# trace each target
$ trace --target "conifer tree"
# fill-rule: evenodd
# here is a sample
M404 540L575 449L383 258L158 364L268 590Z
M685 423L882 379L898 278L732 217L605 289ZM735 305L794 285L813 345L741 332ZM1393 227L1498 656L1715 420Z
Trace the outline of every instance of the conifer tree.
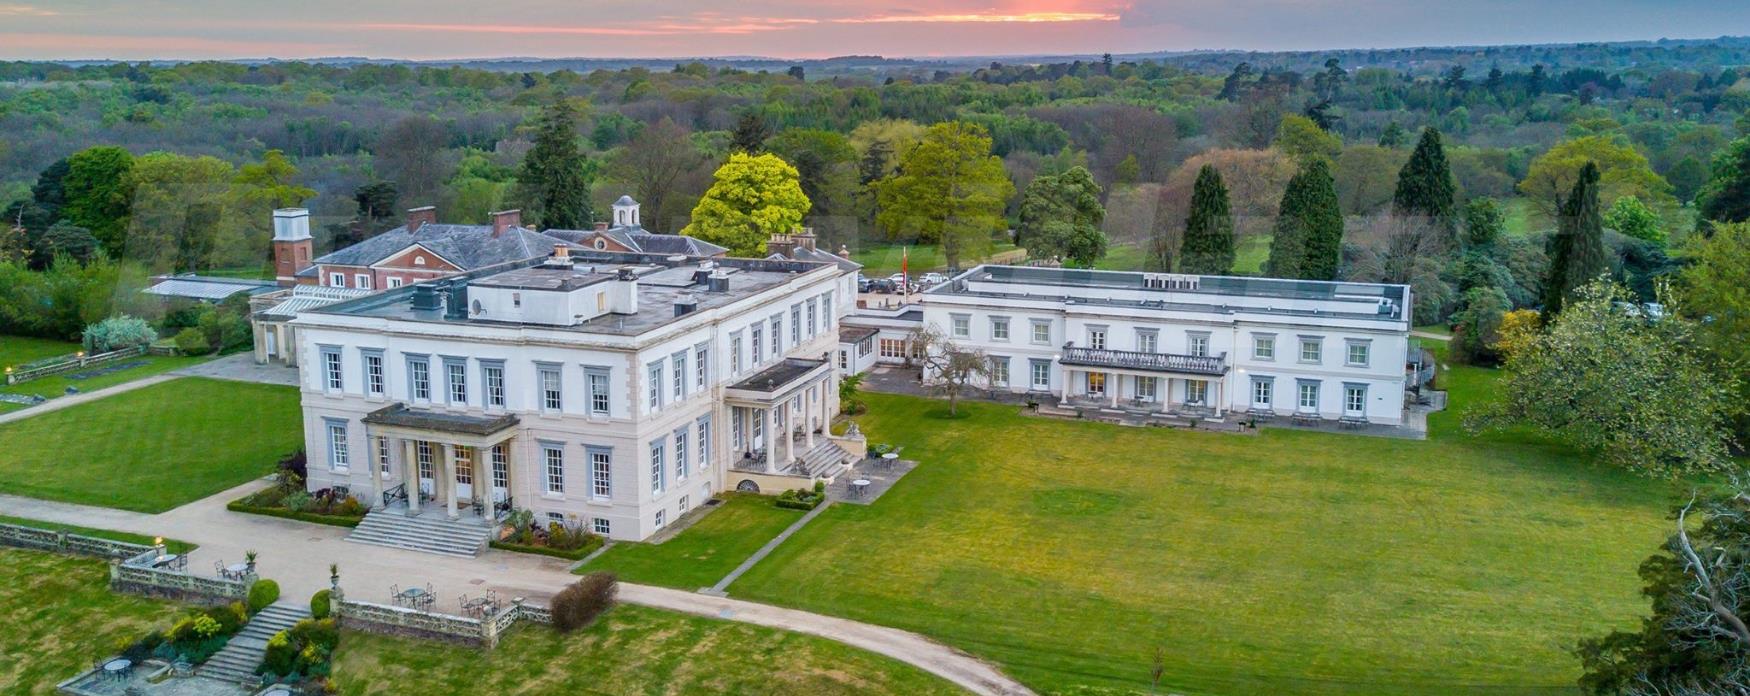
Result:
M546 228L569 229L584 229L594 220L589 201L589 192L592 175L588 160L579 147L576 112L569 102L561 100L544 109L539 119L534 144L526 156L518 173L516 198L520 201L524 217L531 224Z
M1432 224L1431 229L1438 230L1443 236L1440 248L1450 251L1456 249L1456 188L1446 158L1439 131L1430 127L1424 130L1414 151L1400 172L1393 198L1392 210L1394 215L1426 217Z
M1211 165L1206 164L1200 169L1195 182L1184 234L1180 248L1181 268L1183 272L1193 274L1222 275L1230 273L1235 260L1234 229L1227 189L1218 171Z
M1603 224L1598 200L1599 170L1594 163L1588 162L1582 168L1571 194L1561 202L1556 235L1551 240L1549 271L1545 282L1543 316L1545 323L1555 317L1575 290L1596 279L1608 269L1608 259L1602 236Z
M1335 280L1338 271L1343 223L1333 179L1324 160L1314 159L1303 166L1290 181L1284 193L1266 266L1266 273L1272 277L1324 280Z

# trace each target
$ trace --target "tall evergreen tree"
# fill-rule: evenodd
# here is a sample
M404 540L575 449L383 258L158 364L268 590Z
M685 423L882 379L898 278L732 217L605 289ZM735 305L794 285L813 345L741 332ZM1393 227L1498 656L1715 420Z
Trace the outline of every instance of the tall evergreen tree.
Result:
M1544 288L1543 318L1546 322L1557 315L1576 289L1596 279L1608 269L1608 258L1602 235L1603 225L1598 199L1599 171L1595 164L1588 162L1582 168L1571 194L1561 202L1557 232L1551 241L1549 269Z
M1321 159L1315 159L1305 164L1290 181L1285 191L1279 211L1266 268L1267 274L1275 277L1320 280L1334 280L1337 276L1343 227L1343 220L1334 183L1327 164Z
M590 206L589 193L592 174L590 163L579 147L576 111L567 101L561 100L545 108L539 118L534 144L527 154L517 175L517 197L522 204L524 219L545 228L582 229L593 223L593 213Z
M756 155L764 152L766 141L771 137L771 130L765 119L757 113L750 111L742 114L731 134L730 150L734 152L742 152Z
M1395 215L1424 217L1434 223L1431 227L1443 235L1441 248L1449 251L1455 249L1457 229L1456 210L1456 187L1446 158L1439 131L1431 127L1424 130L1414 151L1400 172L1393 200L1392 210Z
M1230 273L1235 260L1234 237L1234 224L1226 187L1218 171L1211 165L1205 164L1199 171L1194 187L1184 234L1180 246L1181 271L1192 274L1223 275Z

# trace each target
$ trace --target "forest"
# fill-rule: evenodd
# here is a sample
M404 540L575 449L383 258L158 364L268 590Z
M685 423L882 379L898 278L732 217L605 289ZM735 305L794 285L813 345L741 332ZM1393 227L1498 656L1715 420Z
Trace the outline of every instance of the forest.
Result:
M742 253L760 252L767 232L811 226L829 247L861 252L896 245L936 246L952 267L1015 243L1041 261L1107 268L1277 275L1412 283L1419 323L1446 323L1465 310L1478 273L1505 296L1506 309L1540 306L1562 213L1591 162L1610 270L1649 301L1657 280L1682 266L1685 245L1711 222L1743 219L1735 181L1750 117L1750 41L1721 40L1310 53L1202 53L983 63L850 58L789 64L717 61L572 70L565 62L385 63L0 63L0 205L11 230L0 242L5 261L26 270L97 260L130 266L129 278L160 271L252 273L265 263L271 208L302 205L319 220L318 253L395 226L405 208L435 204L446 222L484 222L489 211L517 207L541 227L587 227L624 193L641 201L645 228L715 238ZM1472 227L1489 240L1487 266L1463 263ZM751 191L769 198L759 211L721 204Z

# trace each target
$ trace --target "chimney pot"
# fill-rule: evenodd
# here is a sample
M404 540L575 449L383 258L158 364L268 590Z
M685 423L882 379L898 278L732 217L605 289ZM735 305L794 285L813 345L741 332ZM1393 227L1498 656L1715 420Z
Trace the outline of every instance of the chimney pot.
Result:
M511 228L521 226L520 209L509 210L490 213L492 220L492 235L495 239Z
M427 224L435 224L437 220L437 210L435 206L424 206L407 210L406 226L409 231L415 231Z
M561 260L569 259L569 246L565 244L555 244L554 251L552 255L554 259Z
M609 227L609 222L595 222L594 227L595 231L606 231Z

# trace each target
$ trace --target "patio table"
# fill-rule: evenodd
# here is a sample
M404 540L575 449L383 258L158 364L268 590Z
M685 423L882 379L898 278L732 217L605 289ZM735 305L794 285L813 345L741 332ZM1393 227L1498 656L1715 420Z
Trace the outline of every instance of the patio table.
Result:
M245 563L239 563L227 566L226 571L232 578L242 578L248 570L248 565Z
M866 493L867 489L871 484L871 481L867 479L856 479L851 482L851 490L854 497L862 498Z
M177 565L180 556L177 554L169 554L158 556L152 563L153 567L159 568L163 568Z
M118 658L109 661L104 664L102 668L105 675L112 678L122 678L132 669L132 661L124 658Z
M881 457L883 468L890 470L899 458L899 454L895 452L889 452L882 455Z

